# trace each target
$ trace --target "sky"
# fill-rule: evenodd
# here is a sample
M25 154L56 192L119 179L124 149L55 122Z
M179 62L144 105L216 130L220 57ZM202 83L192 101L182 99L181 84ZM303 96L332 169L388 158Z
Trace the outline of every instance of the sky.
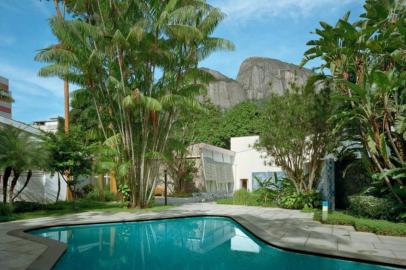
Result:
M353 20L362 12L363 0L207 0L211 4L219 8L225 13L226 17L216 30L213 35L231 40L237 48L231 52L216 52L203 61L200 65L220 72L232 78L236 77L240 65L246 58L254 56L275 58L290 63L299 64L307 48L305 43L317 36L310 33L318 27L320 20L333 24L347 11L351 11ZM0 76L8 78L14 100L12 112L13 119L29 123L38 120L44 120L52 117L63 116L63 82L56 78L41 78L36 75L43 64L35 61L34 56L38 50L57 42L50 30L47 20L55 14L52 1L40 0L0 0ZM306 65L310 68L318 64L316 62Z

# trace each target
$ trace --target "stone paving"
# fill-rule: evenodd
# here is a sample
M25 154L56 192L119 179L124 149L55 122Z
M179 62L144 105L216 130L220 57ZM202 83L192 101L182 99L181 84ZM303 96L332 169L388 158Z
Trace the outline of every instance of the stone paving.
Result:
M103 212L89 212L59 217L50 217L4 223L0 223L0 269L26 269L47 249L45 245L9 235L8 232L19 229L24 229L41 226L82 223L92 223L112 221L122 221L193 215L215 215L230 216L260 238L279 247L307 252L313 252L327 255L401 265L406 267L406 238L402 237L383 236L362 232L356 232L352 226L324 225L312 220L312 213L304 213L300 211L275 208L249 207L225 205L218 205L214 203L197 203L184 205L163 211L157 212L130 213L126 212L113 213Z

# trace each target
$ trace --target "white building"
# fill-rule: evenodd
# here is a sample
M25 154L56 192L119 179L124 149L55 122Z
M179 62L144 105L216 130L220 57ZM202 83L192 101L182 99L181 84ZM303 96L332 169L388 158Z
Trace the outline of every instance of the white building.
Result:
M59 119L57 118L51 118L48 120L42 120L33 122L32 126L45 132L55 133L58 131Z
M235 137L231 138L231 151L235 152L234 167L234 191L241 189L247 189L248 191L252 191L258 188L258 183L255 179L256 177L262 180L271 177L276 173L279 179L284 175L281 168L274 165L268 165L271 163L270 159L266 157L266 153L259 151L255 148L255 145L259 139L259 136L249 136L245 137Z
M67 187L61 176L59 176L59 181L58 178L58 174L51 174L47 172L41 171L33 171L32 176L28 185L27 186L17 199L19 201L31 201L44 203L49 202L55 202L58 189L58 180L60 185L60 191L59 200L66 200ZM35 139L38 137L35 137L44 133L40 130L24 123L0 116L0 126L11 126L23 130L28 133L32 134ZM20 175L20 176L17 182L17 185L15 189L17 192L22 187L26 179L26 171ZM3 184L2 171L0 171L0 186L4 185ZM0 198L3 198L2 189L0 189ZM12 174L9 180L9 184L11 184L11 179L13 176Z

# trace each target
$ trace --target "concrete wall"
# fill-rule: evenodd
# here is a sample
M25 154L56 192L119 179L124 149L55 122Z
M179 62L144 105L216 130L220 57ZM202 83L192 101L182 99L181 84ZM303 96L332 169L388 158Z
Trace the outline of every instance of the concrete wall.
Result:
M48 203L55 202L57 194L58 186L58 174L52 175L52 174L40 171L34 171L30 181L28 185L16 200L17 201L26 201L44 203ZM66 200L66 183L64 182L62 177L60 177L61 190L60 191L59 200L62 201ZM15 194L20 190L24 183L26 179L26 172L19 177L15 191ZM0 172L0 179L1 187L3 183L2 172ZM2 189L0 189L0 196L2 199ZM11 184L12 176L9 179L9 185Z
M242 187L241 183L242 183L241 179L247 179L248 181L247 190L252 191L255 185L253 183L253 173L266 172L279 172L283 170L281 168L273 165L269 165L270 159L266 157L266 153L258 151L254 146L258 140L260 136L249 136L245 137L239 137L231 138L231 150L235 152L234 171L234 191L241 189Z

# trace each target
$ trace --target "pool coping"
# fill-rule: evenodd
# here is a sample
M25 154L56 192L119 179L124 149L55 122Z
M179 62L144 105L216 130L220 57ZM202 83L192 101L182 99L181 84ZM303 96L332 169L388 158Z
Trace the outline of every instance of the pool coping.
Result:
M257 238L263 242L271 246L285 251L331 258L370 264L378 264L384 266L406 269L406 259L398 259L381 256L342 251L336 251L312 247L311 248L281 241L245 218L238 215L214 214L206 214L202 213L196 214L183 214L175 215L162 213L160 216L135 218L110 221L93 222L61 223L56 222L52 224L38 226L34 226L27 228L8 231L7 234L41 244L46 246L46 250L29 265L27 269L32 270L48 270L52 269L67 249L67 244L58 241L43 237L29 234L30 231L54 227L102 224L108 224L128 222L136 222L183 218L200 217L221 217L231 219Z

